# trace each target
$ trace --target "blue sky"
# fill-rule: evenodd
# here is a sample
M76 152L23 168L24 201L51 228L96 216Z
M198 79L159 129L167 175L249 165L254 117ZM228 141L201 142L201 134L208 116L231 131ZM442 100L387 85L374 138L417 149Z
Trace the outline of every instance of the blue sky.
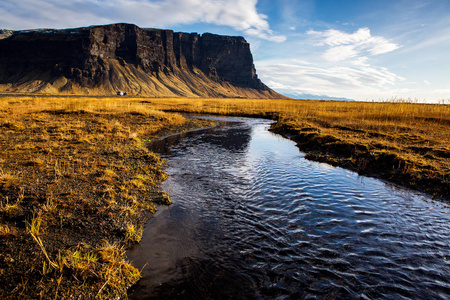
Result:
M50 0L0 0L0 28L10 29L53 28L75 27L123 22L132 23L142 27L168 28L176 31L195 32L210 32L219 34L243 36L250 42L258 76L269 86L279 92L291 95L322 95L363 100L409 99L430 102L445 101L450 102L450 0L246 0L78 0L72 1Z

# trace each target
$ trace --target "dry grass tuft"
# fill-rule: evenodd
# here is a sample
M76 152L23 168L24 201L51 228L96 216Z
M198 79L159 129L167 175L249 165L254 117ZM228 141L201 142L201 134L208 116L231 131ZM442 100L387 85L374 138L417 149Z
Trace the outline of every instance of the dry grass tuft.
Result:
M0 236L10 236L8 235L15 236L17 233L17 228L14 227L10 225L6 224L0 224Z
M0 170L0 189L6 190L12 187L16 187L20 185L21 181L21 178L16 175L10 173L4 172L1 168Z
M142 238L143 232L143 228L142 226L138 228L133 224L128 224L130 225L127 225L125 233L125 239L127 244L132 244L140 242L140 241Z
M5 196L4 200L0 202L0 211L4 216L12 218L20 216L22 214L23 210L21 203L23 201L24 195L24 189L20 188L15 202L11 203L8 196ZM11 182L10 178L7 182ZM16 186L16 184L13 185ZM10 187L9 184L8 187Z
M26 221L26 231L34 236L38 236L42 234L44 231L42 226L41 228L43 221L43 215L40 213L33 213L33 215L30 221Z
M101 260L105 265L101 273L101 277L105 282L97 293L98 296L105 295L123 294L126 290L126 288L130 286L140 278L140 274L139 270L132 266L124 260L124 253L123 246L119 246L118 244L113 244L107 243L102 247L97 252Z

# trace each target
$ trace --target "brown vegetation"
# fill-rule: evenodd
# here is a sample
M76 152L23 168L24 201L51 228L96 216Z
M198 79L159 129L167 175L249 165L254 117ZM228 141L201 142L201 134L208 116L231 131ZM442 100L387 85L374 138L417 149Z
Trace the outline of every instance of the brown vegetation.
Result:
M145 140L156 138L165 132L207 125L202 121L190 121L177 114L170 114L151 109L148 104L120 99L114 101L103 99L6 97L0 99L0 299L35 298L113 298L126 294L126 288L138 280L140 272L125 261L124 249L140 240L145 222L155 209L157 203L169 204L168 198L160 188L160 183L167 175L162 171L163 161L145 148Z
M0 99L0 241L0 298L55 298L59 297L112 298L126 294L126 288L139 278L139 271L126 262L123 249L141 240L144 221L154 212L156 203L168 203L168 197L158 187L166 177L162 169L163 161L145 148L145 142L168 133L211 124L204 121L189 121L175 112L263 117L277 120L270 129L296 141L301 149L307 152L307 158L327 162L428 192L437 197L448 199L450 192L450 106L403 103L370 103L280 100L147 98L105 98L5 96Z
M435 104L418 104L405 101L378 103L356 102L316 101L237 99L168 99L163 102L156 100L148 101L156 107L168 111L247 116L256 116L269 118L279 121L272 126L271 130L284 135L296 141L300 149L307 152L307 158L328 163L357 171L362 174L379 177L392 182L427 192L439 199L449 199L450 191L450 106Z

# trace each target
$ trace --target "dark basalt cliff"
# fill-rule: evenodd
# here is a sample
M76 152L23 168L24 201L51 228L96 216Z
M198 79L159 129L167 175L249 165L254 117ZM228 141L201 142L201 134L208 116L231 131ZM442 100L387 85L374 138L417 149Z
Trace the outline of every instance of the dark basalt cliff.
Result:
M158 29L145 29L129 24L114 24L110 25L60 30L47 29L27 31L0 31L0 91L56 93L86 93L88 89L92 94L111 94L118 90L123 90L135 95L164 96L231 97L244 97L273 98L284 97L269 89L257 77L249 45L243 37L234 37L209 34L184 33Z

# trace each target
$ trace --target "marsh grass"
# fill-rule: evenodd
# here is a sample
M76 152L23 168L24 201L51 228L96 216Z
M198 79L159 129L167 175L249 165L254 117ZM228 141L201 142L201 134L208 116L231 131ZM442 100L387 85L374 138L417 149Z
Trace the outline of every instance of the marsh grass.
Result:
M2 238L0 245L0 261L5 261L0 274L0 299L33 298L53 299L58 298L90 298L109 299L126 296L126 288L139 279L139 271L126 262L124 246L128 246L140 240L143 225L159 202L160 183L167 177L162 169L165 162L146 148L145 141L159 137L168 132L179 131L191 127L205 126L211 122L188 120L176 113L166 113L138 100L110 99L23 97L0 97L0 234ZM72 245L89 245L76 248Z
M21 200L18 199L16 202L12 203L11 204L8 197L5 197L4 204L3 201L0 205L0 210L4 215L12 217L13 216L15 216L21 213L22 212L22 208L20 205Z
M358 171L363 174L380 177L407 186L423 190L438 198L449 199L450 191L450 105L436 104L421 104L399 99L379 103L326 101L245 99L154 99L147 102L153 106L164 111L258 117L274 119L278 122L272 126L271 130L287 136L296 141L302 150L308 152L307 158L325 162Z
M142 235L142 226L158 204L170 204L170 196L160 189L160 183L168 177L162 170L164 161L145 147L146 142L170 133L205 126L212 126L210 121L188 120L178 113L213 114L270 118L279 121L272 126L272 130L288 136L297 142L300 148L308 152L307 157L367 173L372 173L392 181L426 190L437 195L449 195L450 145L450 106L406 103L365 103L310 101L241 99L109 98L24 96L11 97L0 97L0 220L0 261L4 261L0 275L0 299L32 298L53 299L57 298L110 299L126 296L126 288L140 278L139 271L125 260L125 247L139 241Z
M126 243L129 244L138 243L142 238L143 232L143 228L142 226L138 228L133 224L128 224L126 228L125 239L126 239Z
M0 187L2 190L6 190L12 187L16 187L20 185L21 180L19 176L3 171L2 167L1 169L0 167Z
M0 236L6 236L10 235L15 236L17 231L14 227L6 224L0 224Z

